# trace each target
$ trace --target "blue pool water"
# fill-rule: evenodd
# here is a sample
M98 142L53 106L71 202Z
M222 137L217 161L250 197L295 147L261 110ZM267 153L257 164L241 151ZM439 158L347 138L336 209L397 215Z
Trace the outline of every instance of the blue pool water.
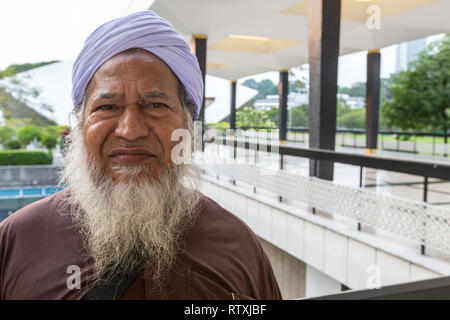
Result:
M50 195L59 191L63 189L64 188L58 187L33 187L29 188L24 188L4 189L0 189L0 199L3 198L17 197L28 196L38 196L40 195L45 196Z
M65 188L60 187L45 186L39 187L28 187L18 188L0 189L0 222L14 212L31 203L53 194Z

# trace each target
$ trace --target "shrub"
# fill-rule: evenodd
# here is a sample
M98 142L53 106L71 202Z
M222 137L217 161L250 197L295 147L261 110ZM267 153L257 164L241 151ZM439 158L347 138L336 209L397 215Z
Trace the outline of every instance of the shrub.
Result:
M9 140L11 139L13 135L13 130L10 128L5 126L1 126L3 127L0 127L0 143L4 144Z
M41 130L38 128L32 125L26 125L17 130L17 137L22 147L26 147L35 137L39 139L41 134Z
M5 150L0 152L0 165L39 165L52 164L53 160L52 156L44 152L39 151L15 150Z
M5 150L6 149L20 149L21 146L19 141L17 140L10 140L4 143Z
M50 150L57 146L57 142L58 142L56 137L51 135L50 135L45 134L41 136L41 143Z

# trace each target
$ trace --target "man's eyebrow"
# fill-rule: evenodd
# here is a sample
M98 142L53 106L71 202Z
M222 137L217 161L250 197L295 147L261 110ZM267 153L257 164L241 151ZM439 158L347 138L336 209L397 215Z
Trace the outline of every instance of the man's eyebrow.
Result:
M123 94L111 92L101 92L97 94L96 94L94 98L95 100L99 99L106 100L110 100L123 98ZM142 98L153 99L158 98L169 99L169 97L166 93L159 91L149 91L138 95Z
M147 91L149 92L144 92L144 93L139 95L140 97L145 98L151 99L158 98L169 99L169 97L166 93L159 91Z
M102 92L95 95L94 99L101 99L110 100L119 98L123 97L123 95L118 93L108 92Z

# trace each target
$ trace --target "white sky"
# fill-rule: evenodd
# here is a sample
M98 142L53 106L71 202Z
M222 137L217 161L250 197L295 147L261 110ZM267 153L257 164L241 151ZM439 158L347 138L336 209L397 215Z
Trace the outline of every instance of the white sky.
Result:
M75 59L85 40L100 24L122 15L130 0L0 0L0 28L1 32L0 69L4 69L11 64L30 63L53 60L66 60Z

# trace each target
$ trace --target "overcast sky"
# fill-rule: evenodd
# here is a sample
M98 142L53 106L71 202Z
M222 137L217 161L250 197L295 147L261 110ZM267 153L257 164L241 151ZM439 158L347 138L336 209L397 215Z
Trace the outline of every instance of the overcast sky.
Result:
M0 29L1 34L0 41L0 70L11 64L20 64L28 62L36 62L54 60L66 60L75 59L88 35L94 31L100 24L117 17L121 16L130 0L5 0L0 0Z

